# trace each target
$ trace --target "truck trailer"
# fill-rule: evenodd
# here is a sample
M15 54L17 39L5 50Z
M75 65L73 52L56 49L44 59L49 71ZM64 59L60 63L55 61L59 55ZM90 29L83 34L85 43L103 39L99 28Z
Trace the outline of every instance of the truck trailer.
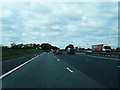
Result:
M98 45L92 45L92 51L95 52L111 52L112 51L111 46L105 46L104 44L100 44Z

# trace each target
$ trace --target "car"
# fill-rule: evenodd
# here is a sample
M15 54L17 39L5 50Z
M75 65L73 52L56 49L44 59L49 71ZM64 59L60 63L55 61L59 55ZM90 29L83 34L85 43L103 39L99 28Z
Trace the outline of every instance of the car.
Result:
M75 53L74 49L69 49L67 52L67 54L71 54L75 55Z
M57 50L55 53L57 54L55 55L60 54L62 55L62 50Z
M56 49L52 49L52 52L55 53L56 53Z

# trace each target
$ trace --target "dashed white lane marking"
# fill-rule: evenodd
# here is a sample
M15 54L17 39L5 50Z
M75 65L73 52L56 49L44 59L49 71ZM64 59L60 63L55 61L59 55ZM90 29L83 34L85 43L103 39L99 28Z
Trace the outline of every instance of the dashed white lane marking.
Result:
M119 67L120 67L120 66L116 66Z
M43 55L44 54L46 53L43 53L29 60L22 64L11 70L4 74L0 76L0 79L2 79L16 70L20 68L33 60L38 57Z
M60 61L58 58L57 61Z
M55 59L55 56L54 57Z
M67 67L66 68L67 70L72 73L73 71Z

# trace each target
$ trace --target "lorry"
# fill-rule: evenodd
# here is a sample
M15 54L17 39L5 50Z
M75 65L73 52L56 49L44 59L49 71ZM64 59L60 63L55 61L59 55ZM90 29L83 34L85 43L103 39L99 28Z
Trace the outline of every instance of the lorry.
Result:
M112 51L111 46L105 46L104 44L101 44L97 45L92 45L92 52L111 52Z
M74 48L68 48L67 50L67 54L71 54L75 55L75 53Z

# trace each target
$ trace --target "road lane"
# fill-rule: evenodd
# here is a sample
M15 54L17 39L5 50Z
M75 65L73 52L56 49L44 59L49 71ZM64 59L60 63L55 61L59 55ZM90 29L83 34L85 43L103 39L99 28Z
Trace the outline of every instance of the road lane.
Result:
M23 63L38 55L44 52L39 52L41 53L36 53L23 56L11 59L3 61L2 62L2 74L3 74L9 71Z
M29 63L36 58L46 53L43 53L39 55L34 57L35 58L32 58L29 60L21 64L7 72L1 75L0 78L1 79L5 78L6 76L12 73L25 65Z
M117 66L119 65L119 61L106 59L101 58L91 57L83 55L70 55L64 54L61 56L62 55L58 55L56 56L60 58L71 65L75 67L80 71L84 73L95 80L107 87L110 88L115 88L119 86L119 75L118 68Z
M92 79L88 76L78 70L72 66L65 62L59 58L58 57L54 57L54 54L50 53L46 53L43 55L38 57L34 60L29 63L23 67L22 67L16 71L6 77L2 80L3 88L102 88L105 87L98 82ZM73 70L74 72L72 73L67 70L66 67ZM59 59L59 62L56 60Z

